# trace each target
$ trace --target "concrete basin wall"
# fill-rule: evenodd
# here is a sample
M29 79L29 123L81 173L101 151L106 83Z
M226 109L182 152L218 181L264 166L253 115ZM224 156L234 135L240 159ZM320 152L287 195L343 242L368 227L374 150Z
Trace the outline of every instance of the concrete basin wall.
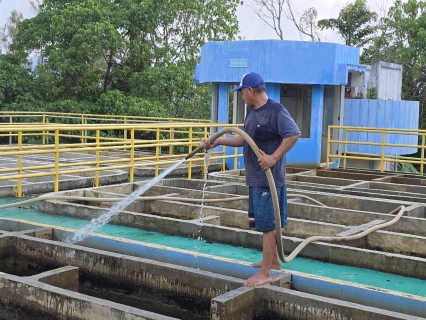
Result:
M423 254L424 250L424 237L405 236L401 234L396 235L383 231L382 241L390 241L388 246L381 245L382 252L362 248L377 247L378 242L373 236L370 244L369 236L356 243L340 243L340 245L323 243L311 243L299 254L303 257L386 272L426 279L426 259L403 256L394 253L399 253L403 251L410 251L410 253ZM247 224L245 211L239 211L205 207L203 209L205 219L199 235L207 241L223 243L257 249L261 249L261 233L241 228L230 228L221 220L225 218L232 220L240 219L242 224ZM174 218L142 213L123 212L113 218L111 223L139 228L173 235L188 236L193 236L197 230L198 219L184 221L179 215ZM60 212L64 215L83 217L91 217L99 215L106 210L85 205L69 204L56 201L42 201L39 208L44 212L51 213ZM149 201L154 211L179 213L181 209L186 216L188 212L199 213L200 206L180 203L175 204L171 201ZM308 225L312 225L310 232L317 235L328 229L323 229L327 224L314 222L304 223L294 219L290 219L288 228L284 228L284 233L294 233L300 235ZM283 236L283 243L287 254L293 251L303 239L293 237ZM330 234L344 231L348 227L328 224ZM218 217L221 225L209 224L208 216ZM411 240L407 244L401 248L406 238ZM393 247L393 242L401 242L401 245ZM385 249L392 249L389 254Z
M121 242L113 238L88 237L84 244L105 246L108 251L56 242L51 240L31 237L49 234L49 229L36 229L28 223L18 227L14 221L3 221L0 226L15 229L34 228L28 231L14 232L0 238L0 255L4 258L5 250L12 254L7 259L18 259L23 257L28 261L20 264L44 266L51 270L38 272L26 277L0 273L0 302L46 312L61 319L73 320L90 319L174 319L163 314L144 310L112 301L118 295L112 291L108 300L73 291L78 277L82 278L85 286L94 286L84 280L89 275L94 275L98 281L112 282L133 292L126 297L128 305L138 300L139 295L133 290L154 290L160 292L176 292L192 299L200 297L196 304L205 302L209 319L223 320L238 319L253 319L253 317L327 320L331 317L338 319L422 319L417 316L426 310L426 300L417 300L406 296L359 287L355 287L342 283L332 283L298 274L274 273L274 281L269 285L257 287L243 287L241 279L208 271L206 268L233 271L245 278L248 272L255 272L254 268L201 255L195 261L188 252L170 251L164 247L152 247L133 242ZM132 254L159 256L160 251L165 259L172 254L174 261L185 261L199 268L193 268L132 256ZM51 229L49 236L65 238L70 231ZM329 297L337 293L349 301ZM183 314L173 311L178 318L187 319ZM295 291L290 289L288 284L291 277ZM164 306L162 311L170 313L169 306ZM335 286L340 286L340 290L327 290ZM320 289L321 295L310 293ZM363 301L362 305L353 301Z

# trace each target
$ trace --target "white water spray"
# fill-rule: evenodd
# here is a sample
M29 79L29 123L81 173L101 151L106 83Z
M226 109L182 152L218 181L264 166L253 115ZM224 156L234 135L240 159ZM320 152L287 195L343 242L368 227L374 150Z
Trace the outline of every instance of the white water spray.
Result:
M198 253L201 249L201 247L203 240L203 239L200 235L203 224L204 213L203 210L205 202L204 203L205 195L205 190L207 185L208 175L208 168L210 163L211 153L211 149L205 153L204 162L204 183L202 189L202 200L199 214L199 218L197 226L197 232L196 230L197 235L196 250Z
M186 160L185 158L169 167L156 177L151 180L147 183L141 186L123 199L112 206L109 211L96 218L92 219L90 223L86 225L71 237L67 237L64 241L66 243L74 244L81 241L91 233L106 224L111 220L113 216L117 215L144 193L176 168Z

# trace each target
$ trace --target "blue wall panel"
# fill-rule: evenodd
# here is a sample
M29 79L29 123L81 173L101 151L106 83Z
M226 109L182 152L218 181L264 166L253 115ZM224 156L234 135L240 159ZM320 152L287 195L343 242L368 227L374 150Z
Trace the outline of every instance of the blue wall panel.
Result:
M278 102L280 101L280 91L281 85L276 83L268 83L266 86L267 90L267 94L269 98Z
M413 129L418 129L419 117L419 103L415 101L379 100L357 99L346 99L344 110L344 121L343 125L348 126L376 128ZM349 136L349 141L382 143L382 133L351 133ZM388 134L386 137L386 143L412 145L417 145L417 136ZM356 152L377 154L381 153L381 146L352 145L348 145L347 152ZM385 154L399 155L410 154L416 152L417 148L395 147L386 147Z
M218 113L218 122L221 123L228 123L228 116L229 110L228 112L229 98L229 85L226 83L220 83L219 86L219 96L218 100L219 104Z

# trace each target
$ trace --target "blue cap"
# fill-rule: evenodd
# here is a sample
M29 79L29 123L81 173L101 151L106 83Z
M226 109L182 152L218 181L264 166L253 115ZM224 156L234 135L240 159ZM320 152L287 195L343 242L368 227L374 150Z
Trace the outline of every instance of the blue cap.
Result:
M249 87L253 88L260 87L265 87L265 83L260 75L256 73L252 72L243 75L240 85L233 89L233 91L241 91L242 88L246 88Z

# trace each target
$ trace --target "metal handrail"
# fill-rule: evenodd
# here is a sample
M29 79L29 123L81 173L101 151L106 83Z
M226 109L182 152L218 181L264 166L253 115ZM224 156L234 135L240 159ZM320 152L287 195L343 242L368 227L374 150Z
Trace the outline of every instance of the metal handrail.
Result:
M369 127L338 126L331 125L328 127L327 140L326 168L330 168L330 162L343 160L343 168L346 169L347 165L347 159L358 160L376 161L380 163L380 172L385 172L385 163L403 163L416 164L420 166L419 174L423 175L426 163L425 154L425 150L426 130L418 129L373 128ZM391 147L394 148L405 148L420 149L420 157L409 157L402 155L389 154L386 149ZM359 141L351 140L350 133L364 133L380 135L379 142ZM389 141L389 136L418 136L417 144L397 143L393 143ZM367 146L380 148L380 152L373 153L348 151L348 146L355 146L353 145ZM339 147L335 149L343 150L342 154L332 154L333 145Z
M159 175L159 168L164 165L168 165L180 161L188 151L199 145L200 140L220 128L231 126L227 124L195 123L159 123L115 124L59 124L49 123L41 124L27 123L13 124L0 127L0 138L9 139L9 144L0 145L0 158L7 159L11 157L18 160L8 167L0 165L0 181L9 180L16 180L16 196L23 197L22 189L24 179L48 176L54 176L54 191L58 191L60 176L66 174L75 174L91 172L94 174L94 185L99 187L100 172L105 170L126 169L130 170L130 182L134 182L134 169L146 166L155 167L155 175ZM227 155L226 149L212 153L211 161L217 160L222 161L222 169L225 170L225 159L243 156L241 154ZM93 159L74 159L69 163L64 163L60 160L67 153L93 154ZM188 179L192 177L192 163L199 163L204 166L204 154L200 153L188 161ZM118 157L102 158L103 153L120 153L126 157ZM47 158L51 159L51 164L39 163ZM31 162L24 163L27 157L31 157ZM115 135L108 136L113 130ZM139 135L143 139L136 139Z
M6 118L13 123L13 118L27 118L31 117L35 118L39 117L44 119L46 117L62 119L76 119L81 120L80 124L84 124L88 120L117 121L121 121L124 123L128 122L129 120L133 121L148 122L166 122L170 123L181 122L206 123L211 123L211 120L201 119L179 118L155 117L130 116L116 115L87 114L68 113L52 112L43 112L21 111L0 111L0 118ZM43 124L48 121L43 120Z

